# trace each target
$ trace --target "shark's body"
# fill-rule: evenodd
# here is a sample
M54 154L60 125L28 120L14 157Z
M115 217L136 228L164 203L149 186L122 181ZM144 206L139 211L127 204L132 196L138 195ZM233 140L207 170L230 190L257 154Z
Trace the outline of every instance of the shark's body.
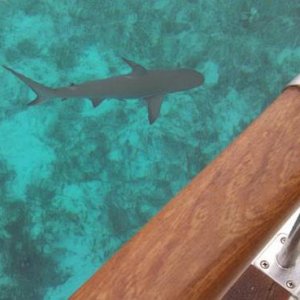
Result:
M162 101L166 94L190 89L201 85L203 81L203 75L191 69L161 70L148 70L132 61L122 58L132 68L132 72L128 74L109 78L101 80L90 81L79 84L73 84L67 87L51 88L44 86L5 66L4 67L25 83L37 94L37 98L29 103L29 105L38 104L51 98L60 97L64 99L69 98L90 98L94 107L98 106L101 102L107 98L116 98L121 100L125 99L140 98L145 99L148 105L148 118L151 125L158 117Z

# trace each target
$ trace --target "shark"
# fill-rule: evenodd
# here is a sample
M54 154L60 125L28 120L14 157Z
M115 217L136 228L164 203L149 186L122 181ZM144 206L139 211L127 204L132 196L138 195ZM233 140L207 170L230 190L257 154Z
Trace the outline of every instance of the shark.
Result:
M55 88L48 87L29 78L5 65L2 66L14 75L32 89L36 95L35 99L28 103L29 106L36 105L54 98L61 98L65 100L69 98L88 98L91 100L93 107L99 106L104 100L113 98L121 100L134 99L144 99L147 104L149 124L153 124L156 121L160 114L161 105L166 95L172 93L188 90L200 86L204 81L204 76L200 73L192 69L185 68L171 69L172 70L158 69L148 70L143 66L122 56L122 60L131 68L131 72L127 74L96 80L88 81L78 84L72 84L68 86Z

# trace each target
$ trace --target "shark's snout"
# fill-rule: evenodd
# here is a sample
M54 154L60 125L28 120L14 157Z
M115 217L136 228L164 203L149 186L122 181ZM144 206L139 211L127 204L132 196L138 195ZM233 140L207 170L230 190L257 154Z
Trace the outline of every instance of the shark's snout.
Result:
M194 81L197 86L203 84L204 80L204 75L199 72L193 70L190 72L194 73L192 75L193 79L193 83Z
M202 85L204 81L204 75L201 73L197 71L193 70L188 70L188 75L186 76L186 80L189 84L190 87L196 87Z

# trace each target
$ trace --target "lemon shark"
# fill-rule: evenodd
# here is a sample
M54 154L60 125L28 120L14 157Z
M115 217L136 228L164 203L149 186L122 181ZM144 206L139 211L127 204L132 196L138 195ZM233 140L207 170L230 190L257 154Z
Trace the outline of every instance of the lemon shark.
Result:
M146 100L148 111L148 119L150 124L154 123L159 115L162 102L166 94L182 91L200 86L203 82L204 78L202 74L192 69L185 68L170 70L148 70L141 65L122 57L123 61L131 67L131 72L127 74L99 80L88 81L80 84L72 84L66 87L52 88L43 85L4 65L2 66L9 71L31 88L35 92L37 96L34 100L28 103L28 105L34 105L39 104L47 100L58 97L65 101L68 98L89 98L95 108L107 98L115 98L120 100L140 98Z

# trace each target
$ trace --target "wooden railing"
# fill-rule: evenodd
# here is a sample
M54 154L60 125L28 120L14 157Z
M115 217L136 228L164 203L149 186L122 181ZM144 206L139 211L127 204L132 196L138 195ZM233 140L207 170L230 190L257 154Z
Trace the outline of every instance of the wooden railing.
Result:
M154 299L171 300L199 299L208 300L220 299L225 292L249 264L260 249L294 208L300 195L300 89L291 86L284 92L214 161L197 176L124 246L71 297L72 300L106 299L121 300L150 300Z

